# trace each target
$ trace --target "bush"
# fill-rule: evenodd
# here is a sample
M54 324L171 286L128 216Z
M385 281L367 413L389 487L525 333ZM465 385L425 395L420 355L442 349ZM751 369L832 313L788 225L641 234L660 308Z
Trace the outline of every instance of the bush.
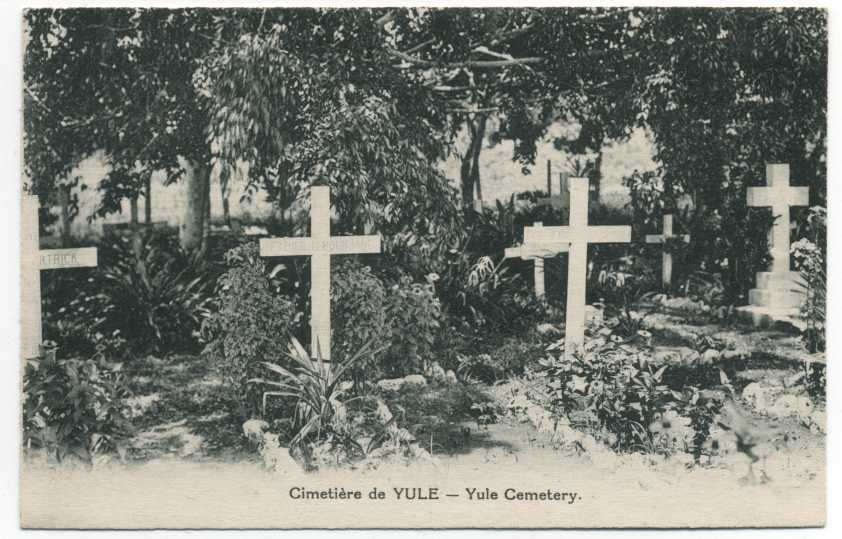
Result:
M722 404L721 400L709 393L705 393L681 380L673 386L668 385L666 376L667 366L656 366L646 348L634 348L622 343L622 339L612 335L611 339L597 338L590 342L584 356L577 355L572 362L552 355L541 361L541 370L548 379L548 391L556 413L585 428L596 428L597 434L619 451L630 451L668 455L677 451L691 451L698 460L709 434L713 419Z
M287 336L300 322L301 316L290 299L278 293L282 285L279 272L267 273L265 262L259 255L257 242L249 242L227 252L225 258L229 269L218 279L214 301L216 309L202 324L202 336L207 344L204 352L232 386L241 400L253 408L256 403L249 393L247 380L257 375L260 361L274 361L284 356L287 348Z
M119 238L101 247L101 264L95 275L72 303L66 313L59 309L58 318L70 314L91 333L124 338L134 352L167 352L188 351L195 346L201 321L208 313L209 290L211 277L203 271L200 261L193 259L177 245L176 240L167 236L152 235L146 237L137 253L132 247L130 238Z
M825 351L826 289L827 285L826 262L826 210L819 206L810 208L807 218L807 236L797 241L791 246L796 268L800 273L805 285L806 299L800 310L800 316L806 323L806 327L802 334L803 342L810 352Z
M523 374L527 366L531 365L544 357L545 343L536 332L532 331L524 335L507 338L501 343L496 343L483 353L477 353L475 348L472 353L458 354L455 369L458 375L464 380L471 381L475 380L490 384L503 380L511 376L517 376Z
M378 276L374 275L370 267L362 265L354 260L342 260L331 273L331 314L333 330L331 356L337 359L348 357L368 342L389 343L391 339L390 321L387 315L387 295L385 286ZM366 365L360 364L355 367L355 371L377 367L373 356Z
M605 303L611 316L616 316L619 322L619 328L626 337L634 336L642 327L643 319L635 314L633 310L639 308L641 302L653 295L653 291L656 287L656 281L652 267L643 256L628 255L605 262L598 266L593 266L599 270L592 271L592 277L596 282L592 289L594 294L599 296L600 301Z
M741 173L732 169L732 180L707 193L686 193L679 191L665 193L661 179L653 173L634 173L624 179L624 184L630 189L633 230L633 238L656 231L661 232L662 214L668 211L675 215L675 228L690 234L692 240L687 244L677 240L663 247L673 254L674 267L672 272L679 291L688 294L695 293L690 289L694 274L713 276L723 285L723 290L716 290L716 297L704 300L714 306L721 306L741 303L746 299L747 291L755 286L756 272L765 271L769 261L768 231L774 219L769 211L750 210L745 203L745 185L735 179ZM637 247L629 247L641 254L646 250L651 254L651 248L643 244Z
M418 372L428 366L434 353L441 322L443 317L439 301L435 295L432 278L427 283L417 283L407 276L402 276L388 290L387 316L391 332L390 345L382 369L389 375L406 375L409 371Z
M126 403L130 393L119 365L106 360L107 348L101 344L94 355L87 359L69 358L58 359L55 348L46 349L42 357L27 362L24 370L23 387L23 427L26 447L42 448L60 462L70 454L90 463L95 455L121 448L120 441L131 433L130 411Z
M443 451L451 453L465 446L470 436L470 429L465 426L465 422L474 422L481 425L495 421L497 410L493 400L476 386L461 384L421 386L406 384L398 391L386 393L383 397L394 415L398 424L403 426L412 434L419 444L432 454Z
M359 381L363 369L369 379L385 376L397 376L412 372L417 372L424 367L423 362L433 354L442 315L439 303L435 296L432 283L416 283L408 276L400 275L392 285L387 287L371 269L353 260L347 260L338 265L332 275L332 290L331 306L334 329L333 336L334 357L341 358L347 357L367 343L376 343L384 348L377 354L371 354L367 363L355 366L355 378Z
M359 362L364 361L370 348L366 345L340 361L333 360L329 365L319 357L312 360L307 352L295 338L291 336L289 340L288 351L284 352L286 366L273 362L265 361L261 363L264 375L247 381L263 389L261 409L265 417L268 397L291 399L293 404L293 428L295 433L290 442L290 448L306 452L307 446L323 440L330 435L344 435L344 417L347 413L343 401L349 388L341 383L352 367Z

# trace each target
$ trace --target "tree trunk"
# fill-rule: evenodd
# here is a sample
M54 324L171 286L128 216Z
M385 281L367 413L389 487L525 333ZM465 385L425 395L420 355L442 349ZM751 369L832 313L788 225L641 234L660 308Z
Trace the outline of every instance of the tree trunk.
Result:
M142 241L139 223L139 208L138 204L140 195L136 194L130 199L130 223L132 247L134 253L137 259L140 259L142 252Z
M471 143L469 149L465 154L462 160L460 171L463 205L466 209L474 207L473 203L474 199L474 190L477 190L478 199L481 200L482 195L479 170L479 159L482 148L487 119L487 114L479 114L475 126L469 119L467 124L471 132Z
M593 166L592 172L590 176L590 181L594 194L593 200L598 203L600 199L602 174L603 150L603 146L601 145Z
M552 169L551 160L547 159L547 196L550 197L552 196Z
M59 189L58 195L61 213L60 238L62 247L68 247L70 242L71 236L70 202L70 186L60 186Z
M231 223L230 218L230 209L228 193L223 192L222 197L222 203L223 215L224 223L230 227Z
M152 205L151 172L146 176L145 183L145 192L144 196L145 202L145 212L144 221L147 225L151 225L152 219Z
M184 213L184 217L180 232L180 242L183 249L192 252L199 252L204 249L206 224L208 214L210 167L205 163L185 159L183 164L186 172L185 189L186 207Z

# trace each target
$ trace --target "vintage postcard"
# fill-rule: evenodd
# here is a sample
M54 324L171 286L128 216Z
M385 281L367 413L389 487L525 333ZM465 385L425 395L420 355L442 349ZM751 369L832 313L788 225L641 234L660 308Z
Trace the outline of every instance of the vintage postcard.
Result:
M827 11L811 8L494 7L490 8L182 8L30 8L19 13L23 31L21 233L21 527L28 528L412 528L819 527L826 520Z

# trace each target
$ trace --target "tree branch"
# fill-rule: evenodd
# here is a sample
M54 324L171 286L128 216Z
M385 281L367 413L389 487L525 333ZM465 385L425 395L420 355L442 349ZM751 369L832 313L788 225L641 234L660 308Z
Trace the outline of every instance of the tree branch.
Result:
M539 64L544 62L544 58L540 57L533 57L515 58L504 60L490 60L485 61L477 60L472 60L460 62L440 62L425 60L418 58L394 49L387 49L390 54L397 57L406 62L418 67L434 67L450 69L469 68L491 68L489 69L519 65Z

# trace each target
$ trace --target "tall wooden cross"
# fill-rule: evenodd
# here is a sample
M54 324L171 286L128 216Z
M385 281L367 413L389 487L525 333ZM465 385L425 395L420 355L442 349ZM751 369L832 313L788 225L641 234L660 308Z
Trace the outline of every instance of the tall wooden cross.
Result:
M584 330L586 299L586 284L587 248L589 243L627 243L631 241L631 226L588 226L588 208L589 180L585 178L571 178L569 183L570 195L569 226L531 227L524 228L524 244L528 245L532 243L547 244L563 243L569 245L569 254L567 288L567 300L565 326L565 357L570 359L574 351L580 348L584 342Z
M348 236L330 236L330 189L326 186L312 186L311 191L311 237L275 238L262 238L259 243L260 255L266 257L293 256L311 256L311 356L315 358L320 357L325 361L330 361L331 353L330 278L330 256L337 255L379 253L381 249L381 239L379 235Z
M37 196L24 195L22 200L21 219L22 246L21 261L21 351L23 360L38 357L42 340L40 270L46 270L97 266L97 248L87 248L39 250L39 221L38 217L39 201Z
M790 206L805 206L809 204L809 187L790 187L790 170L788 164L766 164L766 177L767 187L749 187L747 191L747 205L753 207L771 207L772 213L775 218L770 234L772 264L770 270L771 274L786 275L790 270Z
M665 243L671 239L679 236L685 243L689 243L690 235L673 235L673 216L670 214L663 214L663 225L662 234L658 235L646 235L646 243ZM672 281L672 255L665 248L662 254L662 283L664 288L670 289Z
M554 257L561 252L567 252L569 246L565 243L537 243L533 244L526 244L516 247L506 248L504 252L504 258L518 258L534 261L534 283L536 297L543 298L545 294L544 258ZM539 228L543 226L542 222L535 222L533 226ZM525 227L525 229L532 227Z

